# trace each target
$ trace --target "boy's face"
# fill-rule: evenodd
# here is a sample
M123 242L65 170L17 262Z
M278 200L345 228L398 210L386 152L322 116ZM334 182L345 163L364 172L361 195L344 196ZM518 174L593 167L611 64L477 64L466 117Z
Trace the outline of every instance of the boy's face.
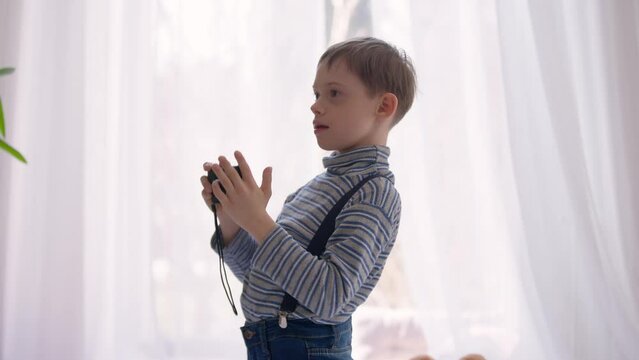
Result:
M323 150L335 150L339 152L345 152L359 147L371 145L385 145L388 131L379 119L377 111L380 101L380 96L370 96L369 91L358 77L349 70L345 62L338 58L329 69L324 62L319 64L313 86L316 100L310 109L315 114L313 123L318 144Z

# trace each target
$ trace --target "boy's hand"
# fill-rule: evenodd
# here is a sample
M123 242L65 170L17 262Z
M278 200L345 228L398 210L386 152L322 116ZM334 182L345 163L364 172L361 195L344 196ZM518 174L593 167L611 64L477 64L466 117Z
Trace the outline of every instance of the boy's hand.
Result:
M226 213L222 205L218 203L216 206L216 213L219 220L219 224L223 239L224 244L228 246L239 230L241 228L235 223L234 223ZM203 199L209 210L212 210L213 202L213 193L211 184L209 181L207 176L202 176L200 179L203 187L202 194ZM203 165L204 171L209 172L213 164L208 162Z
M272 168L268 167L264 169L261 186L257 186L249 166L242 154L238 150L234 154L242 174L242 178L224 156L219 156L219 164L213 164L211 168L218 178L212 185L212 190L225 212L233 222L247 231L260 244L275 226L275 222L271 218L266 211L266 207L271 196ZM226 194L221 190L220 185L224 187Z
M200 178L203 188L201 193L203 199L209 210L213 210L212 206L213 204L213 193L211 183L210 184L206 175ZM207 162L203 164L203 168L205 172L211 171L212 163Z

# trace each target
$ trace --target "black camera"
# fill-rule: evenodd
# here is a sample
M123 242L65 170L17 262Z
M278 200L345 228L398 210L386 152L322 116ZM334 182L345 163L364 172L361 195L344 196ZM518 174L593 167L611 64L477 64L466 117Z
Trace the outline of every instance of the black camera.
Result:
M211 170L209 171L208 172L208 181L212 184L217 178L216 174ZM241 178L242 176L239 166L234 166L234 168L238 173L240 176ZM219 203L219 200L213 195L212 199L214 204ZM225 194L225 190L224 187L220 184L221 189Z

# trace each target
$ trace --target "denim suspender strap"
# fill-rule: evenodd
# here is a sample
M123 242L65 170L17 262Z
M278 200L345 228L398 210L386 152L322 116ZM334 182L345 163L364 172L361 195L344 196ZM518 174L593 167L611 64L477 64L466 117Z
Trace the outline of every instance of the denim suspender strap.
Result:
M352 196L370 179L380 176L379 174L373 174L361 180L357 185L344 195L343 195L328 213L321 224L308 246L307 251L318 257L324 253L327 241L335 230L335 221L342 209ZM287 315L294 312L298 304L297 300L287 293L286 293L281 304L279 312L279 326L286 329L287 323Z

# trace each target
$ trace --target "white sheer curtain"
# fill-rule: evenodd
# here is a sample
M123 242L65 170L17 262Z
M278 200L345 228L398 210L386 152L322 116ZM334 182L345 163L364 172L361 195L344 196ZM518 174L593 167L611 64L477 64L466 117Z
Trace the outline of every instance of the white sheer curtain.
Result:
M391 162L404 205L398 245L375 292L355 316L355 359L405 359L424 352L443 360L478 351L490 359L635 359L639 354L639 267L634 259L639 253L639 145L632 142L639 134L639 108L632 95L639 92L639 6L636 1L381 1L210 1L202 0L84 1L0 0L0 66L16 66L16 73L0 80L10 142L30 160L26 166L0 153L1 359L242 359L244 348L237 330L243 319L233 316L220 286L216 258L207 246L213 220L199 198L201 163L241 148L257 174L266 166L274 166L274 195L267 210L276 217L285 196L323 169L309 121L315 62L328 43L355 35L375 35L405 48L416 64L420 91L413 110L390 134ZM242 284L230 278L237 302Z
M378 36L403 44L408 43L419 74L420 96L411 118L397 128L392 149L407 155L399 160L398 185L403 193L403 214L400 234L410 290L416 303L416 316L422 325L430 354L439 359L459 359L462 355L473 352L484 354L489 359L544 358L529 321L522 285L518 275L516 246L513 242L518 229L516 186L512 172L502 74L495 3L491 1L465 2L426 1L408 3L404 12L385 3L377 9ZM514 355L516 347L524 347L530 352L528 356ZM393 24L405 24L398 34Z
M638 357L639 347L635 340L639 335L639 269L635 259L639 252L639 191L639 147L633 139L639 135L639 107L635 95L639 89L638 3L621 1L603 2L580 2L516 3L503 1L499 3L498 10L508 108L510 141L522 224L518 247L521 255L519 263L532 317L537 329L546 329L543 339L547 357L596 359L601 358L629 359Z
M638 85L638 2L555 2L497 1L460 2L427 1L410 3L408 12L400 12L396 2L379 10L379 36L405 43L411 40L424 94L418 121L403 124L406 134L422 134L424 141L419 147L402 141L396 145L420 149L422 160L410 159L412 174L399 174L397 178L421 182L422 186L408 186L410 198L404 201L404 229L416 231L404 238L404 257L431 353L439 358L454 359L467 352L479 352L492 359L632 359L639 355L639 347L632 341L639 336L639 270L633 259L639 254L637 242L639 235L637 146L631 141L639 132L639 109L635 97ZM397 23L411 29L397 34Z
M2 20L10 19L13 46L1 48L16 68L14 88L9 89L8 124L12 138L27 155L28 165L19 164L2 156L3 194L9 201L2 204L3 227L1 233L4 253L2 328L2 359L97 359L138 358L151 354L155 342L151 301L149 187L150 180L150 107L151 89L150 2L102 1L7 1L2 3Z

